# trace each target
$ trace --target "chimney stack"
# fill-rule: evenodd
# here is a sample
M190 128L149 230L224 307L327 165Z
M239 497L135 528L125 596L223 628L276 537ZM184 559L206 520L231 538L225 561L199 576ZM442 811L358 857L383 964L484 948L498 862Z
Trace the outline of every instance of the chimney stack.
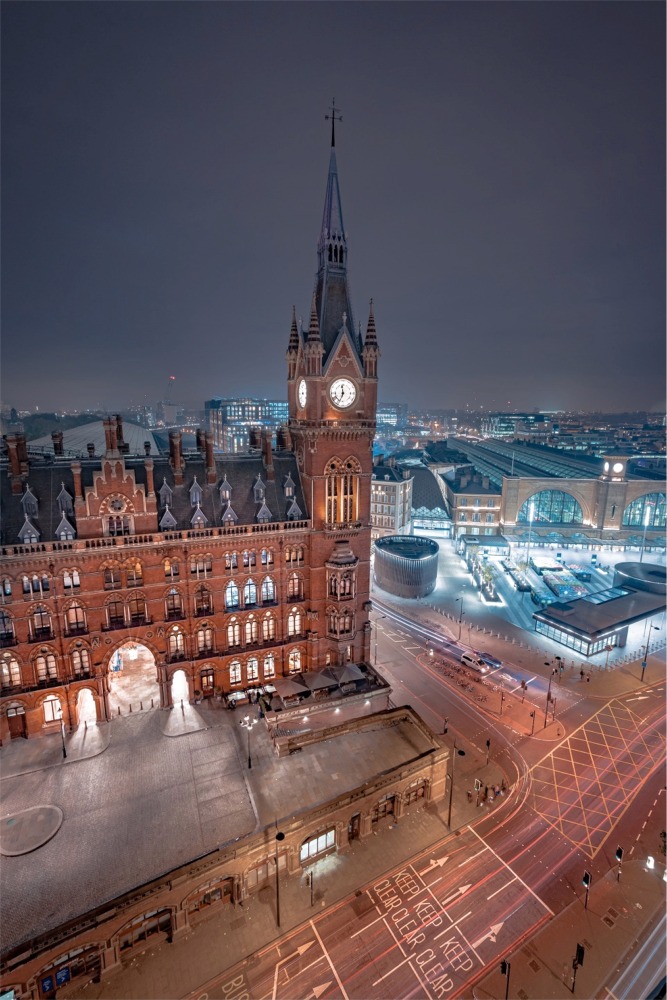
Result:
M146 458L144 463L146 472L146 490L147 496L154 496L155 492L154 485L154 464L152 458Z
M277 431L277 450L292 451L292 443L290 431L287 425L282 425Z
M207 431L204 436L205 457L206 469L207 483L212 485L216 483L217 479L217 473L214 456L213 447L213 433Z
M181 432L176 430L169 431L170 458L170 462L174 475L174 481L176 485L182 485L184 480L183 469L183 463L181 451Z
M94 442L89 442L87 445L87 449L88 457L90 458L94 458L95 456L95 446Z
M73 476L74 488L74 496L75 502L83 500L81 469L81 465L79 461L75 461L71 463L71 468Z
M10 467L9 472L11 479L11 488L12 494L19 495L23 492L22 482L23 464L21 460L21 435L17 434L11 434L6 437L7 447ZM25 470L27 473L27 464Z
M116 418L105 418L103 422L105 437L105 441L106 457L117 457L119 453L118 449L117 428Z
M51 433L54 451L54 456L63 456L64 452L63 443L63 431L54 431Z
M263 462L267 476L267 480L272 481L274 478L273 455L272 448L272 434L270 428L264 428L262 434L262 442Z
M249 449L259 450L262 447L261 438L261 427L250 427L249 436Z
M150 455L151 449L151 442L147 440L148 441L144 441L144 448L145 454L146 456Z
M196 428L196 449L201 453L203 453L205 449L205 436L204 431L200 428Z

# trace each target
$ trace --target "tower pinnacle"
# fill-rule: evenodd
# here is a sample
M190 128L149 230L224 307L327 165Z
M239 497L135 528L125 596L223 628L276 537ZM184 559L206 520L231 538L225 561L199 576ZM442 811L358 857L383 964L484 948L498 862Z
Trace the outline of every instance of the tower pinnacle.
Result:
M342 116L336 116L336 112L340 112L341 109L336 108L335 103L335 98L332 99L331 115L325 115L325 120L331 120L332 126L331 143L331 147L335 148L335 121L343 122Z

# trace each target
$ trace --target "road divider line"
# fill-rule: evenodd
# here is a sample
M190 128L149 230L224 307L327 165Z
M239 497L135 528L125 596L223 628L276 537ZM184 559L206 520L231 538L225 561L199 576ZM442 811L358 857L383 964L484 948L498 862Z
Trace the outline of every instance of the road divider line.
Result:
M337 971L332 961L317 929L314 922L311 919L310 923L316 937L334 975L344 998L344 1000L350 1000L350 999L341 981Z
M520 882L529 893L553 916L554 912L527 884L524 880L519 877L513 870L479 835L471 826L470 831L497 859L513 876L516 880Z

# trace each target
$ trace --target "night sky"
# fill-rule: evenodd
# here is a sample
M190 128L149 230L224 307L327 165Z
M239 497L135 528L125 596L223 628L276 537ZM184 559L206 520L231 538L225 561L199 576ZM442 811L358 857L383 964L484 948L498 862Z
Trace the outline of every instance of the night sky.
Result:
M285 397L286 355L292 304L308 322L329 156L330 128L324 117L334 95L343 116L336 140L355 320L365 323L373 296L380 347L380 401L443 408L662 410L665 404L665 6L659 2L438 3L3 3L2 8L2 257L3 403L22 409L116 408L162 398L169 375L177 375L175 399L193 407L214 395Z

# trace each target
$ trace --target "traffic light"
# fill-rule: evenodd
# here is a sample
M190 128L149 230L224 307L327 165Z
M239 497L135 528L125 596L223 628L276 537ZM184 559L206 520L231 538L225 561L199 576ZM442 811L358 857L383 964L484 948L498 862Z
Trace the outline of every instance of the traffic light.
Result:
M584 886L588 889L590 887L592 879L591 873L587 871L584 871L582 882Z
M619 847L617 847L616 852L616 859L619 863L622 862L623 854L623 848Z

